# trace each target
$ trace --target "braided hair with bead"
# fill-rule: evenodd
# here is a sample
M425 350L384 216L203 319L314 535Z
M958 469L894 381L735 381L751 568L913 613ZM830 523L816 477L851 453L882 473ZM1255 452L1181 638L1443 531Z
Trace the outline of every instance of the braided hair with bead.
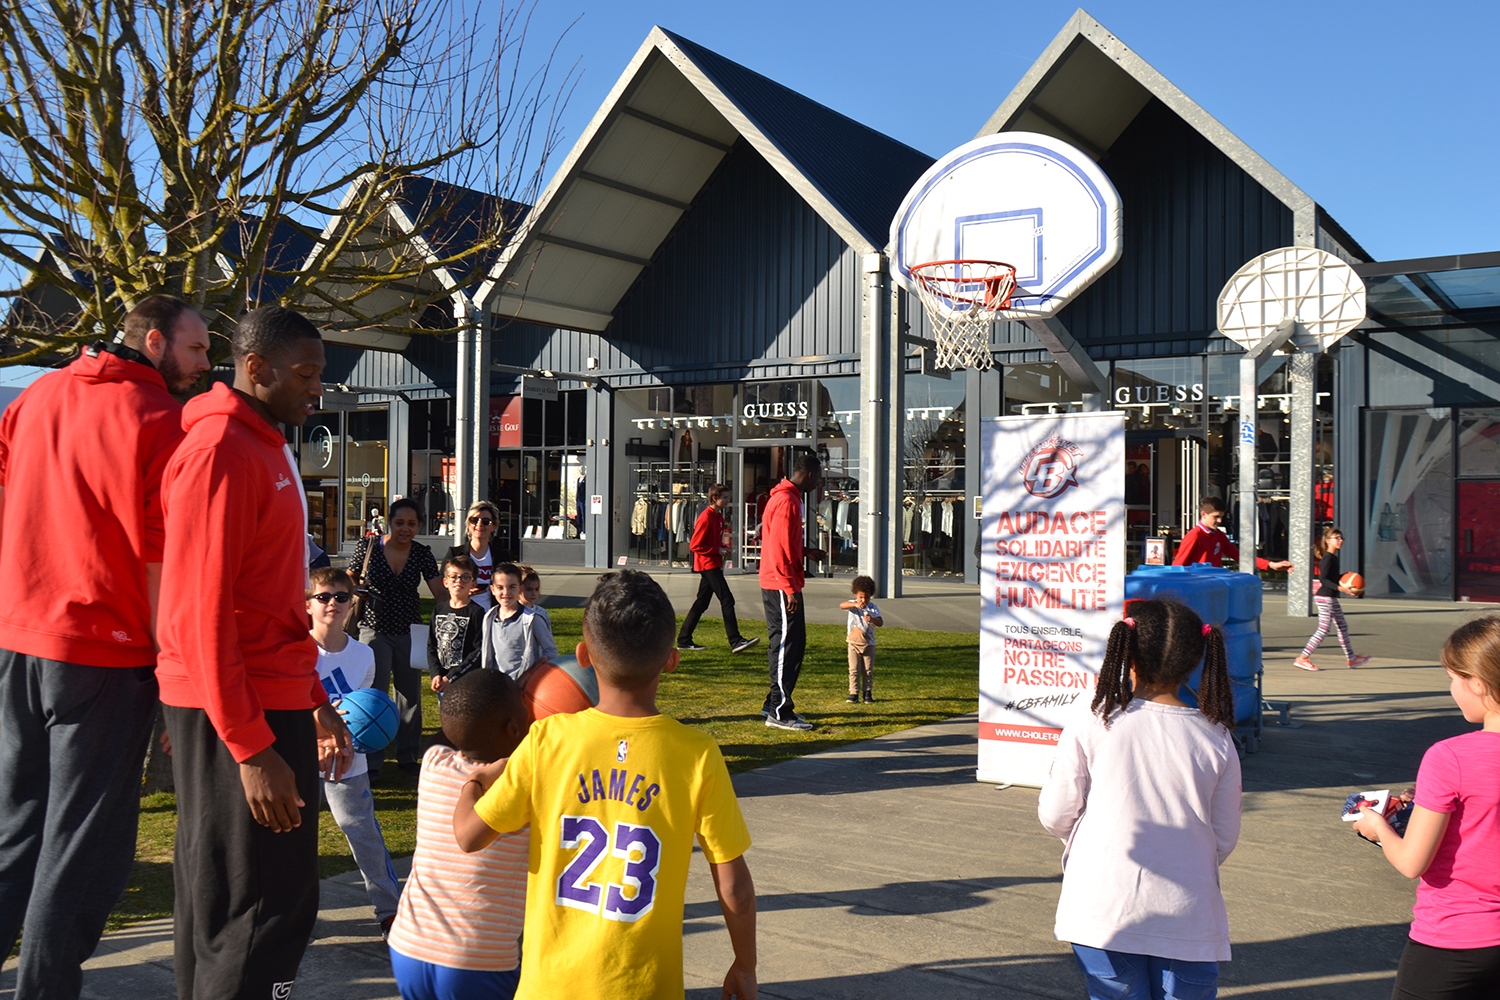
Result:
M1138 684L1172 688L1184 683L1201 662L1204 669L1197 695L1201 711L1211 722L1233 728L1234 712L1223 635L1218 628L1204 624L1197 614L1184 605L1171 600L1131 601L1130 614L1112 628L1091 707L1107 725L1113 712L1128 706L1133 697L1131 674L1133 666Z

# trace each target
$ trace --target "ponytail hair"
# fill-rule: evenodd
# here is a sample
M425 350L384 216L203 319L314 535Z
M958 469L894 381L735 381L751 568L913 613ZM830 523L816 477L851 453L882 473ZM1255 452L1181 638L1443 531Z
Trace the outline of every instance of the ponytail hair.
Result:
M1130 601L1131 615L1112 626L1105 656L1090 708L1107 724L1115 711L1125 708L1134 698L1130 671L1134 669L1137 683L1158 687L1176 687L1184 683L1201 662L1204 668L1197 695L1201 710L1209 721L1232 729L1234 712L1225 646L1221 629L1204 624L1197 614L1181 603L1164 600Z

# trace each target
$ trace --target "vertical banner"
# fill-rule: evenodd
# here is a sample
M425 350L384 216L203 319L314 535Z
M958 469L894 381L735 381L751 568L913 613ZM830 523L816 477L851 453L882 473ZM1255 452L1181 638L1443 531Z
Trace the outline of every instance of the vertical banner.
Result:
M1112 625L1122 613L1124 562L1124 412L1116 411L993 418L982 421L981 475L983 486L980 556L981 615L978 780L1040 787L1047 776L1063 722L1077 712L1087 711Z

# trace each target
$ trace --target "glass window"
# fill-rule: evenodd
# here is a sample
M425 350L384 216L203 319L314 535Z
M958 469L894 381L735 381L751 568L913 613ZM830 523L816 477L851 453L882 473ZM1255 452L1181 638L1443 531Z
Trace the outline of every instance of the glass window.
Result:
M565 443L572 447L584 447L587 437L588 390L576 390L563 393L567 408L567 421Z
M566 427L566 397L560 393L557 399L543 401L542 411L543 427L543 444L548 447L556 447L564 444Z
M906 381L904 482L900 529L903 552L903 572L925 576L963 573L968 524L965 483L965 398L966 380L961 372L948 378L908 375Z
M1064 376L1059 366L1054 363L1038 363L1009 366L1005 367L1003 410L1004 415L1018 415L1066 412L1079 408L1082 400L1082 390Z
M1500 409L1465 409L1460 411L1458 442L1458 475L1465 477L1500 477Z
M1114 407L1126 412L1126 430L1158 429L1165 430L1195 429L1201 426L1206 393L1202 359L1198 357L1188 358L1144 359L1115 363L1112 396Z
M543 400L526 398L522 400L521 441L523 447L537 447L543 445Z
M764 440L811 439L815 433L816 413L815 401L810 394L814 383L805 380L785 382L748 383L741 387L738 436L741 441Z
M388 482L388 408L347 412L347 445L345 465L344 542L358 541L375 517L383 518L387 512Z
M1449 409L1368 410L1367 414L1365 467L1367 478L1364 572L1368 595L1415 594L1444 598L1450 596L1452 583L1453 503L1453 420Z
M454 451L453 416L453 401L449 399L413 401L409 407L411 443L409 496L422 505L424 530L428 534L452 536L463 532L458 529L453 507L456 490L456 459Z

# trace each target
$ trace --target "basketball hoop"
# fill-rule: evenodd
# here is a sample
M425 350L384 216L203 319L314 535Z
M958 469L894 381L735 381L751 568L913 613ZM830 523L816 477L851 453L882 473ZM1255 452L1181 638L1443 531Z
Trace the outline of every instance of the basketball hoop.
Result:
M985 260L944 260L913 265L910 269L916 292L928 316L936 345L935 366L949 369L972 368L985 371L994 365L989 340L991 326L1009 306L1015 287L1015 268L1007 263Z

